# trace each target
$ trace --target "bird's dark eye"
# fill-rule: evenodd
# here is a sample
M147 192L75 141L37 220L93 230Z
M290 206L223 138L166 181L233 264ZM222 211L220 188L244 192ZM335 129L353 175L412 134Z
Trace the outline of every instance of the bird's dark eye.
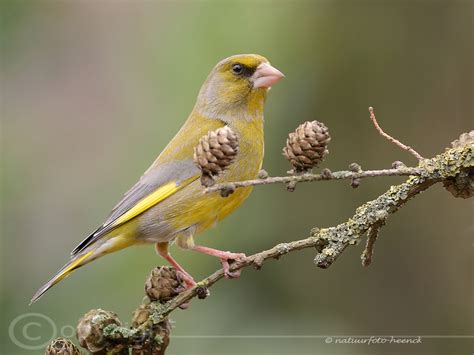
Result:
M238 75L242 73L244 69L242 65L240 64L234 64L232 67L232 69L233 73Z

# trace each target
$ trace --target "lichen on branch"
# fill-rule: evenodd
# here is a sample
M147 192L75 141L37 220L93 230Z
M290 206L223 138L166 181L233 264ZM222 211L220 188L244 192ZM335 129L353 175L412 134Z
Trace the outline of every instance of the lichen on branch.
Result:
M445 152L430 159L423 158L419 153L383 132L376 122L374 111L370 108L370 117L381 135L419 159L417 167L406 167L402 162L394 162L392 169L372 170L363 170L358 164L352 163L347 171L332 172L326 168L319 174L310 173L310 169L319 163L327 152L326 146L329 141L329 135L325 126L316 121L303 124L295 131L286 148L295 150L287 154L293 169L288 176L270 177L262 170L258 179L213 185L213 177L221 172L230 164L238 149L238 143L232 132L226 131L220 134L209 132L207 138L200 141L202 149L196 152L196 161L207 178L202 181L206 188L205 193L220 192L223 198L238 188L247 186L284 183L291 192L299 182L337 180L351 180L351 187L357 187L363 178L386 176L409 176L405 182L392 186L383 194L357 208L353 216L337 226L324 228L313 228L305 238L279 244L271 248L234 262L230 266L230 273L251 266L259 270L267 260L280 258L289 253L308 248L318 251L313 261L318 267L327 268L332 265L348 246L359 244L367 233L366 246L361 256L363 265L368 267L372 263L375 243L389 217L413 198L437 183L442 182L445 189L455 197L469 198L474 195L474 131L462 134ZM168 317L176 308L186 309L193 298L206 298L209 294L207 289L226 276L223 269L218 270L191 288L186 289L180 274L170 267L163 266L153 270L146 282L145 289L148 299L135 310L131 327L125 327L114 313L98 309L89 311L78 323L77 333L80 344L92 354L128 354L130 349L133 355L155 354L164 354L168 345L171 329ZM71 349L71 353L78 353L73 344L63 339L55 339L48 348L47 354L56 355L64 348ZM321 154L316 157L312 149Z
M358 244L365 234L376 229L378 234L389 216L394 213L411 199L435 184L450 179L455 179L458 175L467 170L471 171L474 166L473 152L474 144L469 143L464 146L453 148L431 159L422 160L416 168L406 168L410 169L416 169L417 175L411 176L404 182L398 185L391 186L386 192L375 199L364 204L357 209L354 215L345 222L334 227L324 228L313 228L306 238L279 244L267 250L252 255L231 265L230 270L235 271L251 266L257 269L261 268L265 261L271 259L279 259L289 253L308 248L314 248L318 251L314 259L315 264L322 268L328 268L344 251L349 246ZM201 281L194 287L184 291L165 303L152 302L150 307L151 313L149 318L139 326L133 330L133 337L145 337L149 328L166 320L170 313L184 304L188 303L194 298L204 294L206 289L210 287L224 277L224 271L220 269ZM109 334L130 334L130 329L121 327L117 325L111 325L108 330ZM365 250L364 254L370 253L372 257L374 238L370 247L370 251Z

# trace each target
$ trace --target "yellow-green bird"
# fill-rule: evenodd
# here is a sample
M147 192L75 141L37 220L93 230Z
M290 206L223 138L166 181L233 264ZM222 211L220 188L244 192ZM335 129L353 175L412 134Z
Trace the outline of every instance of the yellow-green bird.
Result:
M201 88L195 105L185 124L140 179L124 196L101 226L78 245L71 253L71 260L49 281L36 292L31 301L35 302L51 287L66 277L74 270L104 255L135 244L155 243L157 252L182 273L188 288L195 285L193 278L173 259L168 250L169 243L174 242L180 247L218 257L221 261L227 276L231 276L228 261L243 258L244 254L222 251L195 244L193 237L211 227L235 210L250 194L252 187L241 188L225 199L217 193L204 194L200 179L200 171L193 159L194 148L203 135L227 125L237 134L239 141L239 151L234 162L217 178L217 182L236 181L256 178L262 165L264 150L264 104L269 88L285 76L280 71L271 66L268 60L260 55L247 54L232 56L221 61L215 66Z

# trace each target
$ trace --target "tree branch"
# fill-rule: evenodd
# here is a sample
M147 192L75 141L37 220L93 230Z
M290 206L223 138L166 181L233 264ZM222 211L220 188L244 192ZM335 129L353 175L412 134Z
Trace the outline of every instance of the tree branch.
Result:
M426 158L424 158L417 152L412 148L400 142L400 141L385 133L379 125L376 119L375 114L373 107L369 107L370 118L372 121L375 127L380 134L388 140L396 145L402 149L407 151L417 158L418 160L422 160Z
M348 246L358 244L364 234L369 233L366 249L363 254L364 265L368 265L371 260L375 239L390 214L394 213L412 198L438 182L454 179L463 171L471 171L474 166L473 152L474 145L472 142L463 146L450 149L434 158L422 160L416 168L403 168L355 173L347 171L337 173L333 179L347 179L373 176L412 175L403 183L393 186L383 194L375 199L359 207L351 218L335 227L323 228L313 228L307 238L279 244L269 249L250 256L231 265L230 270L235 271L251 266L259 269L266 260L279 258L289 253L308 248L315 248L318 252L314 259L314 263L319 267L326 268L330 266ZM169 314L179 307L186 304L195 297L205 298L207 289L224 277L224 271L220 269L201 281L193 288L184 291L165 303L151 302L152 313L148 319L138 327L131 329L112 324L103 335L116 342L119 337L123 342L138 338L146 338L150 328L166 319ZM305 175L280 178L274 178L266 183L286 183L295 179L299 181L311 181L326 180L320 175L305 174ZM264 184L268 179L237 183L235 187L248 186L254 184ZM228 184L222 184L211 187L216 191Z
M357 245L367 233L366 245L361 257L363 266L371 265L375 243L390 214L394 213L411 199L440 181L454 197L471 198L474 194L474 131L463 134L452 144L452 148L431 159L425 159L414 150L385 133L377 123L373 109L369 107L370 117L379 133L393 143L417 157L419 163L417 167L406 167L402 162L395 162L390 169L362 171L358 164L352 163L347 171L332 172L326 168L319 175L304 171L319 164L327 153L327 145L330 139L326 125L316 121L303 123L289 137L286 148L286 155L293 167L292 175L281 177L270 177L262 170L258 179L219 184L207 187L203 193L219 192L225 197L236 189L249 186L284 183L291 192L299 182L331 180L351 180L351 187L357 187L362 178L385 176L410 176L404 183L392 186L383 194L357 208L354 215L345 222L333 227L312 229L306 238L279 244L271 248L234 262L230 266L230 272L234 273L250 266L260 269L266 260L280 258L289 253L308 248L314 248L317 252L313 262L319 267L327 268L351 245ZM146 284L145 290L151 302L140 305L134 312L132 328L124 327L114 313L98 309L89 311L78 323L77 333L80 344L92 353L128 354L131 348L133 354L164 354L168 345L171 328L168 317L176 308L187 308L193 298L206 298L210 287L226 276L223 269L218 270L189 289L184 289L182 277L172 267L161 267L153 270ZM219 157L204 147L202 159L197 159L203 173L209 171L207 182L214 183L214 170L210 170L208 162ZM72 343L62 344L58 343L74 348ZM226 165L220 164L221 171ZM235 143L234 151L239 146Z
M314 174L308 173L279 177L267 177L263 179L257 179L234 182L216 184L205 189L204 193L209 193L219 191L232 191L238 188L260 185L276 184L280 183L284 184L306 182L333 180L344 180L361 179L370 177L391 176L410 176L414 175L418 176L423 173L422 169L415 167L400 167L392 169L369 170L357 172L349 171L343 171L331 172L327 169L320 174Z
M268 177L266 174L258 179L235 182L217 184L208 186L204 192L208 193L220 191L221 195L225 197L234 192L236 188L240 188L244 187L280 183L287 184L288 190L293 191L297 183L302 182L306 182L328 180L335 180L350 179L352 187L357 187L359 183L360 179L369 177L388 176L403 176L420 175L421 171L417 168L408 168L402 164L397 164L393 169L371 170L366 171L358 170L332 172L328 169L324 169L321 174L312 174L308 172L297 173L291 176L277 177ZM407 151L416 157L420 161L424 159L421 155L412 148L406 145L384 132L377 122L373 106L369 108L370 118L376 129L379 133L389 141L402 149Z

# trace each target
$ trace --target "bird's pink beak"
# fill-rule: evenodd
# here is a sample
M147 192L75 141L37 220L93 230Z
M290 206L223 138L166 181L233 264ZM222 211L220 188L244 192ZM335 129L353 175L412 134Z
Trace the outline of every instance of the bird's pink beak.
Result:
M255 88L270 88L274 84L286 76L277 69L273 67L267 63L261 63L257 68L255 72L252 76L253 86Z

